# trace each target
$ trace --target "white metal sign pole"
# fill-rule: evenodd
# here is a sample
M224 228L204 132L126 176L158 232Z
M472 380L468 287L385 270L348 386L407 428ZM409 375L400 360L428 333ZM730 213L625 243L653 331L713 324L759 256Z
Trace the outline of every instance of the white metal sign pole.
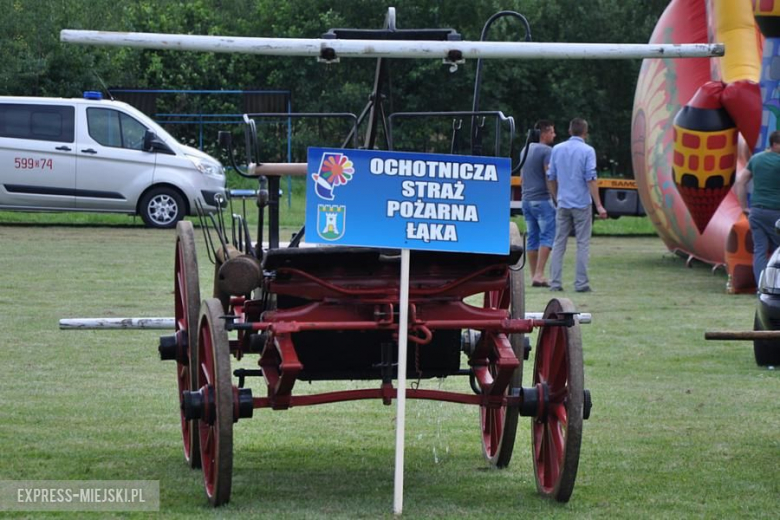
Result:
M396 435L394 494L394 514L399 516L402 512L403 506L404 464L405 432L406 371L407 357L409 285L410 269L410 249L401 249L401 267L399 313L398 348L397 391Z

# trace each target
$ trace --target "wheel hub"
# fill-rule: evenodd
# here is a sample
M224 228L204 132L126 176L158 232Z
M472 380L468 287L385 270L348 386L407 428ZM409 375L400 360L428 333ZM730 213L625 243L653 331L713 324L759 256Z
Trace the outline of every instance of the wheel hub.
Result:
M214 387L211 385L205 385L196 391L182 391L181 410L186 420L201 420L210 425L214 424L216 417Z
M252 393L250 388L239 388L233 385L232 390L233 392L234 414L233 422L237 422L242 418L251 418L254 410Z
M171 335L160 336L158 349L161 360L175 360L184 365L189 364L188 347L188 333L184 330L178 330L175 334Z
M215 393L213 385L205 385L196 391L182 391L181 408L182 412L186 420L201 420L209 425L213 425L216 420ZM239 419L252 417L254 408L251 389L247 388L239 388L234 385L232 386L233 398L233 423L238 422Z
M521 416L528 417L533 417L537 419L543 419L544 415L549 406L550 395L549 394L549 389L546 383L537 383L534 387L524 388L520 389L519 412Z

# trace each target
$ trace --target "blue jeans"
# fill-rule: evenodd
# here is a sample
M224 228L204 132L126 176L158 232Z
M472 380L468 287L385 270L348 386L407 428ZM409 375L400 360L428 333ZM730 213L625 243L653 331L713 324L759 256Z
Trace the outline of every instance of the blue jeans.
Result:
M766 267L769 254L773 252L775 248L780 247L780 236L775 233L775 223L780 217L780 211L769 209L759 208L754 206L750 209L749 218L748 218L752 236L753 244L753 270L756 283L758 285L761 273Z
M526 222L527 230L527 241L526 248L530 251L537 251L541 246L552 248L554 240L556 227L556 212L550 200L542 200L530 201L522 200L523 215Z

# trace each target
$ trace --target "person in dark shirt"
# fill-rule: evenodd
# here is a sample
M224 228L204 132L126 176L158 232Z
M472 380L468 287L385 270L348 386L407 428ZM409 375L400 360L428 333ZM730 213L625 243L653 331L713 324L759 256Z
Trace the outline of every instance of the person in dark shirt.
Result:
M753 270L756 283L759 283L761 273L766 267L769 253L780 246L780 238L774 231L775 223L780 217L780 131L775 131L770 134L769 141L770 147L765 151L752 156L747 165L738 175L734 188L741 207L748 218L753 240ZM750 208L747 202L747 183L753 179L753 190L750 201Z

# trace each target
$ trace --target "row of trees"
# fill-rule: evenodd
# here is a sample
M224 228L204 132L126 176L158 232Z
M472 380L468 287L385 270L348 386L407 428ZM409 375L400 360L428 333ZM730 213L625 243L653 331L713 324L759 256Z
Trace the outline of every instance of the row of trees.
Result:
M59 43L60 29L81 29L238 36L317 37L334 27L380 28L388 5L374 0L333 1L329 0L198 0L181 1L130 0L2 0L0 90L3 95L78 96L84 90L102 88L98 76L110 87L161 89L270 89L291 91L293 111L345 111L359 113L367 99L373 79L373 60L352 59L328 66L309 58L283 58L248 55L144 50L127 48L82 46ZM559 135L565 135L567 121L576 116L584 117L591 122L591 139L601 159L601 165L630 173L630 118L635 83L640 64L637 60L586 61L554 60L486 60L481 93L481 107L513 116L521 130L540 118L554 119ZM561 0L540 2L536 0L395 0L398 28L452 27L468 40L478 40L485 21L498 10L513 10L524 14L530 23L533 41L645 43L668 1L664 0ZM470 110L476 62L468 62L453 72L436 60L395 60L392 66L392 92L387 101L387 111ZM490 41L519 41L525 36L523 26L506 17L491 28ZM236 110L223 98L214 98L201 109L216 113ZM173 99L167 110L179 110L186 99Z

